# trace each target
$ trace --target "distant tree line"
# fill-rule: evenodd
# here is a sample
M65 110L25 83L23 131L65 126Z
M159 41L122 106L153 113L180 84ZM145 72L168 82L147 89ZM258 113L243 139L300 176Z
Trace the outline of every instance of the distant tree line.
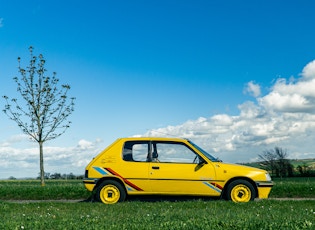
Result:
M74 180L79 179L77 180L81 180L85 177L82 175L75 175L72 173L66 174L56 173L50 174L52 173L46 173L45 171L44 175L44 179L49 180L59 179L62 180ZM12 180L16 180L17 178L11 176L7 179ZM36 179L41 179L40 174L39 175ZM32 178L27 178L30 179Z
M315 176L315 171L312 167L307 165L304 163L295 167L291 164L291 161L286 157L288 156L287 151L279 147L276 147L273 149L263 151L263 153L258 155L260 160L261 160L260 165L260 166L266 170L274 177L278 177L282 178L283 177L304 176Z
M45 171L44 176L44 178L47 179L63 179L68 180L68 179L72 180L77 179L82 179L85 177L82 175L78 175L80 176L75 175L72 173L66 174L56 173L50 174L52 173L46 173ZM40 176L38 176L37 179L40 179Z

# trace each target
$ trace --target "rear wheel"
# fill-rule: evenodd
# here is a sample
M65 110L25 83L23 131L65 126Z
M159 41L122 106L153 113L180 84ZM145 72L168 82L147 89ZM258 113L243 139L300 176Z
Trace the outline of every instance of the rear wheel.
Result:
M98 187L96 192L96 196L97 200L103 203L108 204L115 204L115 203L124 201L126 197L126 193L123 187L119 182L112 180L108 180L103 182Z
M234 202L246 202L254 200L256 196L255 190L252 184L249 182L245 180L235 180L228 185L227 190L226 196L228 200L232 200Z

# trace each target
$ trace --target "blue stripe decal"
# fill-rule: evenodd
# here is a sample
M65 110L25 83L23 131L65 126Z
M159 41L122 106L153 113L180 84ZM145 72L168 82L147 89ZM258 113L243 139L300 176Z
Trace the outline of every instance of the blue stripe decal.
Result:
M108 175L108 172L103 169L104 168L98 167L92 167L101 174L104 175Z
M131 187L127 186L126 186L128 191L133 191L133 189Z
M212 189L219 193L221 193L221 190L218 188L207 182L203 182L203 183Z

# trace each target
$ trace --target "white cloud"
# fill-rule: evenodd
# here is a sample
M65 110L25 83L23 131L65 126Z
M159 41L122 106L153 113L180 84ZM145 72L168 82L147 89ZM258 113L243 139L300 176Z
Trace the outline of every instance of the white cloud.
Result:
M259 84L255 84L253 81L249 81L251 82L248 82L244 90L244 93L249 93L251 96L256 97L260 96L261 95L261 91L260 86Z
M214 153L224 160L231 162L245 162L256 158L263 150L279 146L288 149L289 155L292 150L291 158L307 156L310 157L315 157L315 151L312 144L315 137L315 60L305 66L301 74L302 78L296 79L291 77L289 81L282 78L277 80L271 88L268 94L258 97L261 93L260 86L250 81L244 91L258 98L256 102L247 101L238 106L240 113L236 116L231 116L227 114L220 114L207 118L199 118L195 120L188 121L180 125L167 127L149 131L144 135L155 136L173 136L189 138L210 152Z
M306 79L314 79L315 77L315 60L313 60L313 61L307 64L303 69L301 75L303 77Z
M0 28L3 27L3 18L0 18Z
M78 144L78 148L82 150L85 150L93 148L93 143L89 141L87 141L83 139L81 140L80 140Z
M315 61L313 61L306 65L303 70L301 74L302 78L295 81L288 81L283 78L278 79L272 88L270 93L265 96L258 99L259 104L267 110L278 112L303 113L313 113L315 110Z
M46 172L55 173L69 173L71 172L78 175L84 174L84 168L89 162L94 157L101 151L104 146L100 146L102 142L101 139L97 139L93 142L81 139L76 146L64 147L59 147L49 146L48 142L44 147L44 164ZM13 141L11 142L5 141L6 144L0 146L0 167L2 171L0 178L7 178L11 176L20 178L23 177L36 177L39 170L39 150L36 144L30 148L21 148L15 144L18 136L14 136L8 139Z

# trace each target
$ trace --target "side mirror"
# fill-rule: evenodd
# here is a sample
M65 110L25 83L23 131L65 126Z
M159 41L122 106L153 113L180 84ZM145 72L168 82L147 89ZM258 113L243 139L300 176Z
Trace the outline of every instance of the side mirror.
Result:
M202 165L201 166L205 164L207 164L207 162L201 157L199 157L199 161L198 165Z
M201 157L199 157L199 163L196 165L195 170L196 171L197 171L201 168L206 164L208 163Z

